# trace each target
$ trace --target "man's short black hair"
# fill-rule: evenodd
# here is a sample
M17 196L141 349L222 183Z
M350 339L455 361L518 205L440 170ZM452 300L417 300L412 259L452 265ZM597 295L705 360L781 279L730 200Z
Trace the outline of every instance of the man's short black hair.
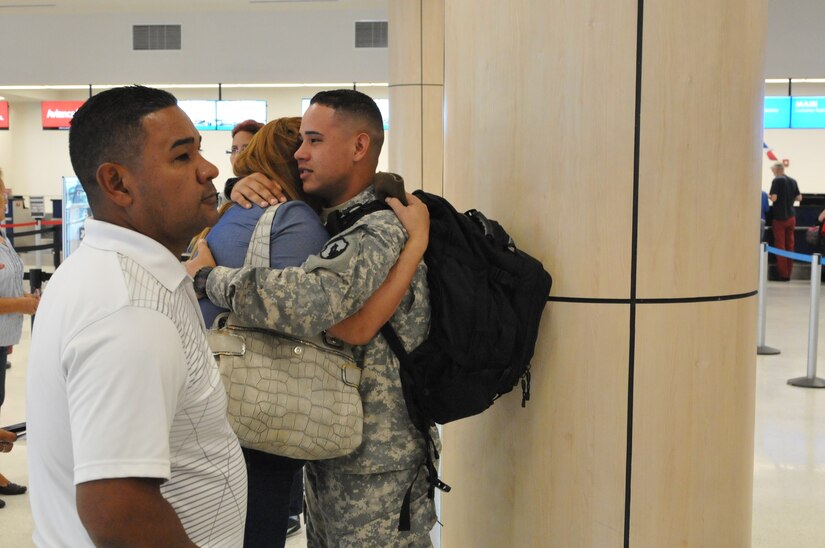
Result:
M310 104L319 104L325 106L345 115L361 120L366 123L366 127L369 131L374 148L374 153L377 158L382 146L384 138L384 131L383 120L380 110L375 102L370 96L353 89L338 89L318 92L311 99Z
M93 96L84 103L72 118L69 135L69 149L72 166L91 203L96 203L99 195L96 174L100 165L107 162L115 162L127 165L133 163L141 153L145 136L142 120L147 115L162 109L177 105L177 99L167 91L137 85L109 89Z

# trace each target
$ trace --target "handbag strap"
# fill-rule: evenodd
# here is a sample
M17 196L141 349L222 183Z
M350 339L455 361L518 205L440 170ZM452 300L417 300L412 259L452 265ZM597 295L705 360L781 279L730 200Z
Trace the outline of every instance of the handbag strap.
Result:
M257 222L248 246L246 256L244 262L244 266L264 267L270 267L270 242L271 228L277 209L281 204L279 203L274 205L267 207Z

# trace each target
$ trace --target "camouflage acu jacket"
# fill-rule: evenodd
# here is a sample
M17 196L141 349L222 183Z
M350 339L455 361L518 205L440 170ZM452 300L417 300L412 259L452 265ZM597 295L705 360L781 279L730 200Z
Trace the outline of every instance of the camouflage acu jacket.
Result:
M216 305L233 310L245 322L303 336L319 333L356 312L383 281L399 255L406 240L406 233L393 211L380 211L361 218L351 228L332 238L317 256L310 256L302 266L282 269L251 268L233 269L217 266L208 277L207 294ZM356 361L364 368L360 389L364 410L364 442L353 454L321 463L345 473L376 473L410 468L424 462L423 439L409 420L401 388L398 361L382 336L378 335L366 345L354 348ZM422 262L391 323L407 348L412 349L423 341L429 330L430 308L425 266ZM376 199L371 186L338 209L346 209Z

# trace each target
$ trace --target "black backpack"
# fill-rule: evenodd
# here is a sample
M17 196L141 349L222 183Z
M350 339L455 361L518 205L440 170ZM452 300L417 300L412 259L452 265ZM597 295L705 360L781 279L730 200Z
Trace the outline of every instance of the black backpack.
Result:
M541 316L551 288L552 278L539 261L516 248L512 239L500 225L476 210L460 213L444 198L418 190L413 193L427 205L430 215L430 239L424 258L428 268L427 278L432 310L430 331L426 340L407 354L390 323L384 326L381 332L399 360L402 386L410 419L428 442L427 461L431 498L436 487L447 492L451 488L439 480L434 463L439 457L428 429L436 423L443 424L480 413L521 381L523 407L530 398L530 364L534 351ZM382 202L374 202L331 221L332 231L344 230L365 214L389 207ZM402 508L399 530L409 530L409 489Z

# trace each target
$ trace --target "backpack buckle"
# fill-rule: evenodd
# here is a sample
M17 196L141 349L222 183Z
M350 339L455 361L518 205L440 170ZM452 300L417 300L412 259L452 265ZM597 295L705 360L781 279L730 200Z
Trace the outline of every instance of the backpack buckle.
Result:
M451 491L451 486L443 482L443 481L436 477L437 478L430 478L429 481L432 486L442 491L443 492L447 493Z

